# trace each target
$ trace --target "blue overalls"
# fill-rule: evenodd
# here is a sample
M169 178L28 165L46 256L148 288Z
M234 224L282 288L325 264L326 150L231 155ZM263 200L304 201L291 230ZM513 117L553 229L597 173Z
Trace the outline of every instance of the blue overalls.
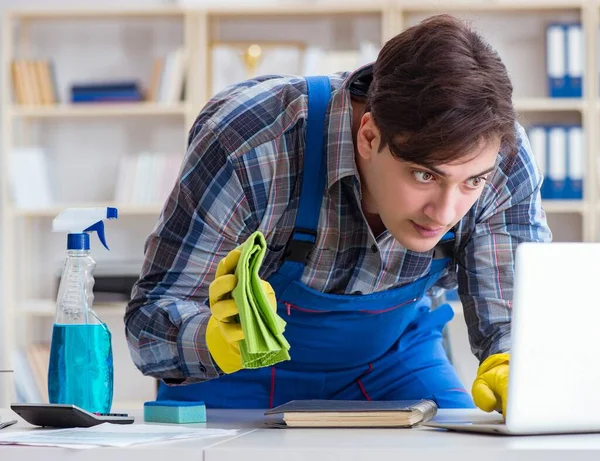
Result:
M208 408L270 408L294 399L395 400L431 398L444 408L473 407L472 398L464 389L442 346L442 329L454 314L447 303L430 311L430 299L424 294L439 278L451 259L446 255L433 259L429 274L406 286L366 295L345 295L325 294L312 289L300 282L306 258L315 242L319 213L325 185L324 126L326 110L331 92L328 77L310 77L308 81L308 118L304 172L319 174L304 174L295 229L286 259L280 268L268 280L275 290L278 302L278 313L288 323L284 334L290 345L291 360L272 367L241 371L199 384L170 387L161 382L158 394L158 400L204 401ZM442 240L449 244L454 236L449 233Z

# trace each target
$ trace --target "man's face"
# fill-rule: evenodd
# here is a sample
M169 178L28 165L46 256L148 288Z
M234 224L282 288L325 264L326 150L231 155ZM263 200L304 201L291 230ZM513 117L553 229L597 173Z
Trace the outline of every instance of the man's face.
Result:
M364 114L357 136L357 162L360 173L363 197L363 209L367 215L378 215L385 227L400 244L413 251L423 252L432 249L447 231L453 227L469 210L482 193L483 188L495 165L500 146L500 140L482 142L479 147L456 163L445 164L430 168L396 159L387 147L379 152L380 136L370 114Z

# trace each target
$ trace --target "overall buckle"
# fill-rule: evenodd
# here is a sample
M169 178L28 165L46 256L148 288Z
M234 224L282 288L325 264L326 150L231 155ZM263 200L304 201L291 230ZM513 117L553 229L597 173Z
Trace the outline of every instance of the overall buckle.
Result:
M434 260L446 258L454 258L454 248L455 240L456 239L452 238L445 241L441 241L434 247L433 252L433 258Z
M292 237L287 246L284 256L284 260L302 263L306 263L308 256L314 248L317 236L317 232L313 230L301 228L296 228L293 233ZM296 237L297 234L307 235L311 237L311 241L305 240L297 240Z

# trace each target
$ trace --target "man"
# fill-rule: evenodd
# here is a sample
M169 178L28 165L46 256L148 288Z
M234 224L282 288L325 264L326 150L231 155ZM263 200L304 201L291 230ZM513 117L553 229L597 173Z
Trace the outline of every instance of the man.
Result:
M511 82L497 53L466 25L451 16L441 14L403 32L385 44L375 64L347 74L318 78L267 76L240 83L216 95L201 112L190 133L188 152L177 184L146 247L146 260L125 316L132 359L144 374L162 378L159 399L204 400L209 407L266 408L293 399L401 399L434 398L440 407L468 407L473 405L442 348L441 330L453 315L448 304L431 310L426 293L435 286L458 284L473 351L482 362L472 390L477 405L486 410L501 409L506 397L510 342L510 312L516 244L526 241L549 241L551 237L540 202L541 176L535 167L523 129L515 123ZM244 335L236 318L237 307L231 297L240 245L257 229L266 236L268 251L260 271L267 292L273 287L279 315L287 322L285 336L291 345L291 361L256 370L243 370L238 346Z

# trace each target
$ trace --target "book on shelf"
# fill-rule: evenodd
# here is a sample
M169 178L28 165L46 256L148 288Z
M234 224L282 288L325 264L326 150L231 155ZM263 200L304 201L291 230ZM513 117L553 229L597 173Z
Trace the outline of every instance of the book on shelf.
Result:
M53 63L49 60L13 60L11 63L11 75L13 87L13 102L19 105L53 105L57 103L57 93Z
M182 160L181 155L149 152L141 152L136 154L123 156L120 160L115 187L115 202L120 203L155 204L164 202L175 184Z
M156 58L153 63L151 72L149 85L147 89L147 100L164 104L174 104L180 102L184 96L185 87L185 83L187 76L187 54L184 48L178 48L168 53L163 57Z
M25 348L20 348L14 351L14 364L13 383L16 395L17 402L24 403L31 403L40 402L42 399L34 374L32 366L27 357Z
M117 81L77 83L71 85L70 92L71 103L94 103L117 102L137 102L142 101L143 97L137 81L127 80L121 80Z
M18 402L27 403L48 403L48 367L50 355L50 343L34 343L15 351L15 369L13 379Z
M50 344L46 343L35 343L27 346L26 351L26 355L29 365L32 369L33 375L40 397L40 403L48 403L48 368L50 356Z
M266 416L274 416L278 418L267 420L267 425L274 427L401 427L409 428L427 421L435 416L437 412L437 404L431 400L424 399L420 400L364 401L336 400L294 400L264 412Z
M11 189L13 202L17 208L24 209L41 208L50 206L54 202L51 189L49 174L48 163L45 151L41 148L37 147L18 147L11 150L11 169L10 173Z

